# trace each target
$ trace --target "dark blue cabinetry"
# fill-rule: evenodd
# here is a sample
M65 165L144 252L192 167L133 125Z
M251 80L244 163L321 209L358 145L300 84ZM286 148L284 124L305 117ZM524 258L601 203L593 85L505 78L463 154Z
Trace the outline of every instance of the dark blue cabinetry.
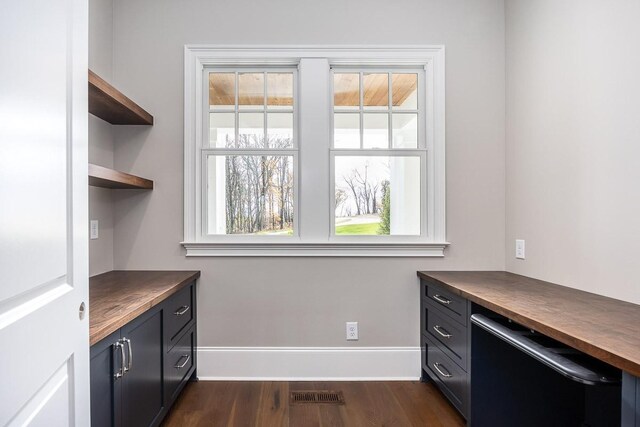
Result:
M626 427L640 427L640 378L639 378L627 373L623 373L622 384L622 425Z
M182 289L159 305L150 309L106 338L91 347L91 418L93 427L138 427L159 425L187 381L195 376L196 322L195 282Z
M479 304L473 303L436 281L422 278L420 289L422 368L422 380L433 382L466 419L469 425L476 427L525 426L566 426L571 425L640 427L640 379L634 376L498 314ZM497 328L496 332L507 331L507 337L477 326L478 315L503 328ZM585 371L581 368L598 372L597 381L585 381L569 374ZM552 367L560 360L562 355L563 369Z
M468 418L469 391L468 340L469 331L468 322L468 301L456 295L429 281L421 280L421 338L422 360L422 380L433 380L443 393L465 418Z

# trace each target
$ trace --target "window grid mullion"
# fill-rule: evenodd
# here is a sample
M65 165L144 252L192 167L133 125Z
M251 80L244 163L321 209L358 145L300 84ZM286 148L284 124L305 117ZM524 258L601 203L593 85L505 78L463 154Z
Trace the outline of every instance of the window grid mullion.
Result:
M239 74L236 70L235 75L234 83L235 89L235 103L234 107L235 119L235 145L237 146L239 143L239 106L238 108L239 102Z
M359 111L360 141L360 149L364 149L364 137L363 116L363 111L364 105L363 107L364 93L363 74L362 70L359 74Z
M393 146L392 141L392 84L391 80L392 74L387 72L388 84L388 104L387 109L388 107L388 147L390 150Z
M267 73L266 70L263 74L263 146L268 149L267 121Z

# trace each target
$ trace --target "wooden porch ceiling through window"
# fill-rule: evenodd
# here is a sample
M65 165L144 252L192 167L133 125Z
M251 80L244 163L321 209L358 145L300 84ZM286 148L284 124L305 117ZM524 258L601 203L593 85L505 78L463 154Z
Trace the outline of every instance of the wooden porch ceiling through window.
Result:
M267 106L291 107L293 104L293 73L275 73L267 73ZM238 105L249 106L263 106L265 87L263 73L240 73L238 76ZM209 79L209 99L210 105L223 106L234 106L236 85L234 73L211 73Z
M235 73L211 73L209 80L209 99L210 105L225 106L235 106ZM267 105L274 106L292 106L292 75L288 73L269 73L267 85ZM358 74L348 73L336 73L334 81L335 101L335 106L358 106L360 97L359 91ZM364 106L388 107L388 79L387 74L364 74ZM264 102L264 82L262 73L240 75L238 105L245 105L262 106ZM417 90L417 74L409 74L393 73L392 78L392 100L393 106L400 106Z

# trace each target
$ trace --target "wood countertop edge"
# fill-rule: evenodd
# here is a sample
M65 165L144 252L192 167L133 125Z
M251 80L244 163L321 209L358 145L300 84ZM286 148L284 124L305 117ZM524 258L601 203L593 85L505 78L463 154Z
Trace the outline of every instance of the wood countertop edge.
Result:
M90 332L90 346L94 345L134 319L154 307L158 305L183 288L187 285L200 277L202 272L194 270L190 276L182 280L149 301L145 301L138 306L126 312L119 316L111 322L105 325L97 331ZM89 313L89 320L91 315L91 302L90 300ZM192 271L184 271L187 273Z
M613 366L636 376L640 376L640 364L630 360L625 357L603 348L583 338L571 334L561 330L551 325L539 321L505 308L495 303L468 292L428 275L428 273L421 271L417 271L419 278L432 281L455 294L480 305L499 314L509 318L525 327L535 330L589 355L605 362ZM557 286L563 286L548 282L544 282Z

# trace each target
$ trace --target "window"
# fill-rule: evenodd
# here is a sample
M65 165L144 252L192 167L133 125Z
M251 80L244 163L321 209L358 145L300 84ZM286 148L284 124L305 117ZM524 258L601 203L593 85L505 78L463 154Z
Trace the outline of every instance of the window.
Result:
M424 97L420 90L423 85L424 69L364 70L349 70L333 68L333 148L331 152L333 169L334 207L333 232L339 236L420 236L423 232L423 166L426 161L426 153L423 122L424 110Z
M206 186L206 196L202 201L206 214L206 226L203 230L208 236L215 235L294 236L296 230L296 212L295 199L297 154L295 100L295 69L213 69L206 69L208 88L208 146L201 150Z
M442 47L406 48L249 48L187 46L185 52L185 245L187 256L441 256L446 245L444 206L444 51Z

